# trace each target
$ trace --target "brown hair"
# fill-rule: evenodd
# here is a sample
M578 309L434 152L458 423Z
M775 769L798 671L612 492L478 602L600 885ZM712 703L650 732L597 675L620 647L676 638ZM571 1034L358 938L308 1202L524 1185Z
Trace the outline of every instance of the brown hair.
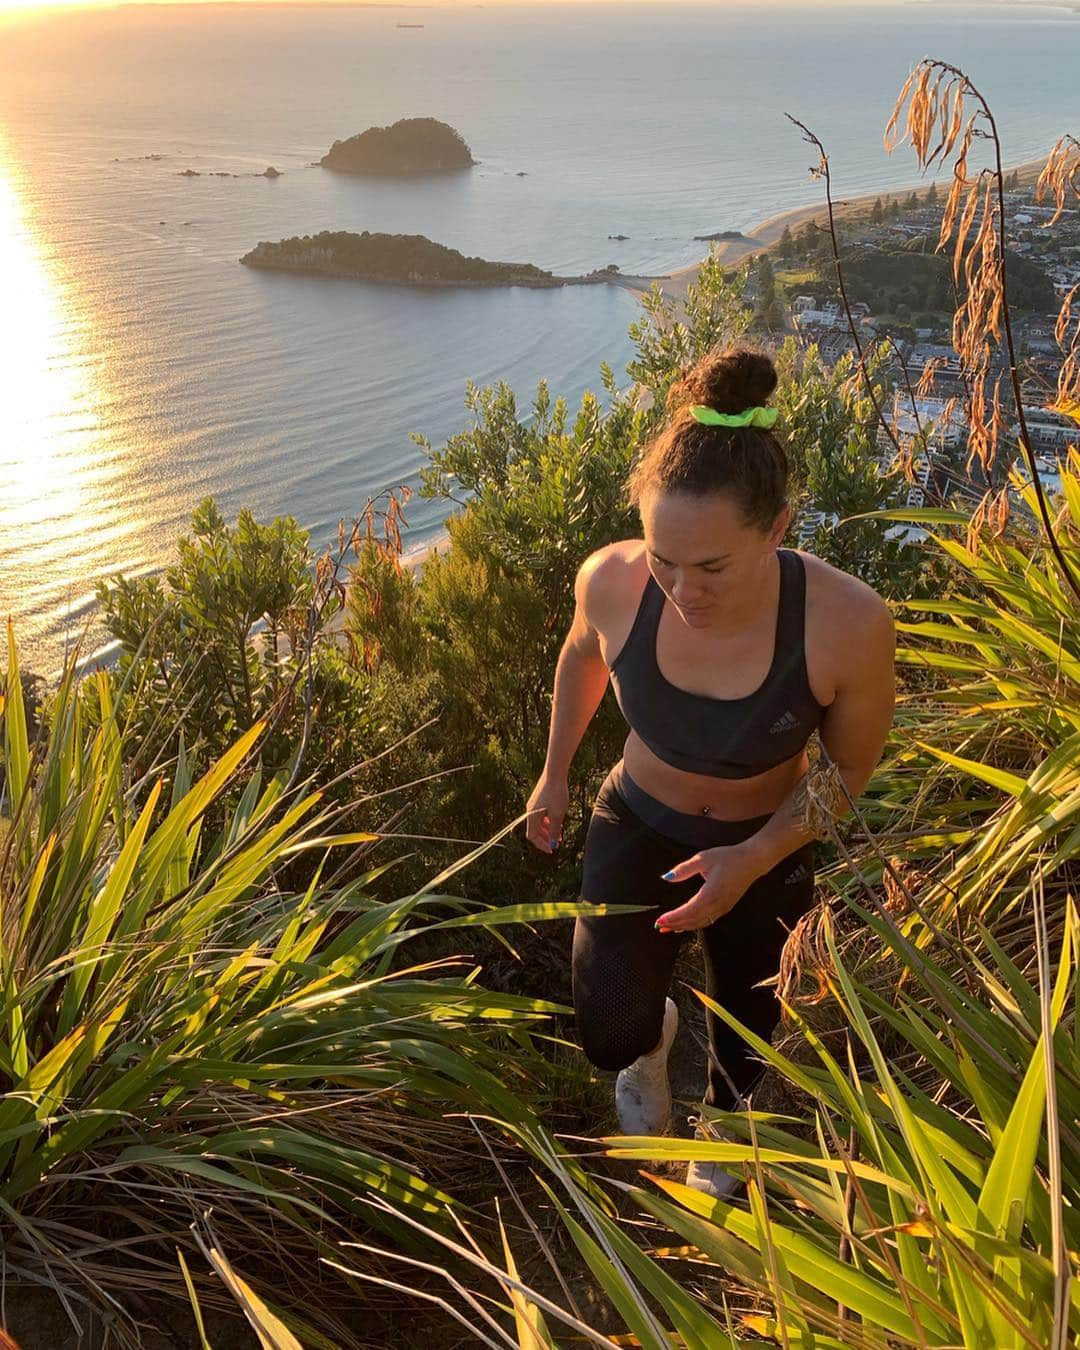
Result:
M731 415L765 403L778 384L773 359L766 352L741 346L711 351L673 383L667 397L667 408L674 410L667 426L645 447L627 482L629 504L637 507L648 490L704 495L727 492L736 498L746 524L767 531L786 502L788 463L782 443L772 431L757 427L732 428L703 425L693 418L689 407L697 403Z

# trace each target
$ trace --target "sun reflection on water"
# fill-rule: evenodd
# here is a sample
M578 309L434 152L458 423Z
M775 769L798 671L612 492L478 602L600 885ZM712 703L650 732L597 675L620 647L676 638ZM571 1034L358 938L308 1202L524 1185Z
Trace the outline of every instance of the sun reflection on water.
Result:
M49 257L27 206L27 183L4 138L0 134L0 294L3 298L3 321L0 325L0 612L15 614L20 640L29 640L44 627L45 593L75 604L85 600L84 540L117 522L107 489L113 472L104 442L90 352L85 349L86 332L71 303L70 288Z

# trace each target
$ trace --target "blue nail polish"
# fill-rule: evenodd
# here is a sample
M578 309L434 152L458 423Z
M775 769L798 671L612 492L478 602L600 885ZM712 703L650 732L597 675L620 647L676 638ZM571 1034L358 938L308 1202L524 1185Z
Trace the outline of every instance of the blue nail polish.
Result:
M670 881L674 879L674 871L669 871L664 873L662 879Z

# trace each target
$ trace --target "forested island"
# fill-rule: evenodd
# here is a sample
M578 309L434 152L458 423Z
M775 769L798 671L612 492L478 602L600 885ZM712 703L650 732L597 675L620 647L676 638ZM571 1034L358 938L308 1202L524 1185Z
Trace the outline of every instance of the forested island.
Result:
M694 240L707 242L718 241L733 241L746 239L747 237L742 231L734 229L727 229L717 232L694 236Z
M404 175L447 172L469 168L476 163L467 144L459 133L447 124L432 118L401 119L388 127L374 127L344 140L337 140L319 162L324 167L347 173L382 175Z
M240 259L244 265L372 281L421 286L484 286L517 285L539 287L597 283L608 280L619 271L613 264L583 276L562 277L528 263L496 262L475 258L416 234L391 234L376 232L323 231L313 236L293 237L277 242L262 242Z

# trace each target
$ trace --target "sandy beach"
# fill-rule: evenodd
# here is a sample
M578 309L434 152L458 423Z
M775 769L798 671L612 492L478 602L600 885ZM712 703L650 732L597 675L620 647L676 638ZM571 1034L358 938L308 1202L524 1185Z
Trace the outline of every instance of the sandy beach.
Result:
M766 250L778 243L786 227L795 230L807 222L826 223L828 213L827 204L823 200L815 204L787 210L770 217L739 239L718 241L714 244L715 254L725 266L734 266L750 255ZM697 280L702 263L695 263L662 276L650 277L626 275L611 278L613 283L642 294L646 294L654 283L659 285L663 294L676 301L684 301L688 287ZM936 180L924 180L899 189L871 192L854 198L834 198L834 214L839 222L871 206L879 196L886 206L896 199L905 200L913 191L924 194L932 181L936 181L939 195L943 197L952 179L941 178ZM1005 168L1006 177L1016 170L1024 186L1033 185L1046 162L1041 158Z

